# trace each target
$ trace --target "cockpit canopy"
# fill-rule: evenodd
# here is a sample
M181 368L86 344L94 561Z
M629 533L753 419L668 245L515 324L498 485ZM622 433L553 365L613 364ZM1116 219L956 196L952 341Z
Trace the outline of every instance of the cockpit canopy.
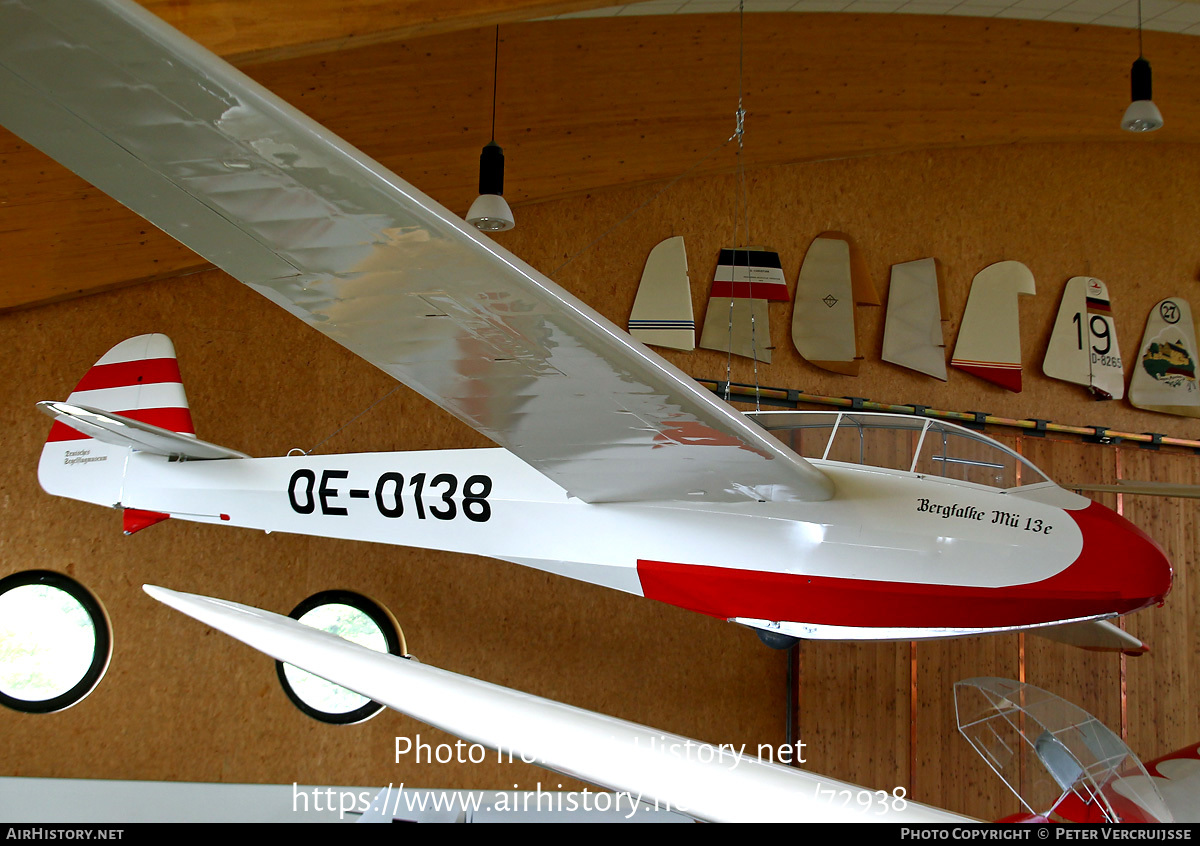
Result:
M772 411L747 414L802 457L885 468L1003 488L1049 482L1049 478L1036 467L1013 450L986 436L950 422L915 416L864 412L809 411Z
M1121 739L1088 712L1054 694L1029 684L1006 679L981 677L960 681L954 685L955 707L959 731L1005 783L1033 818L1058 822L1100 823L1104 822L1169 823L1176 820L1157 785L1165 780L1152 778L1140 760Z

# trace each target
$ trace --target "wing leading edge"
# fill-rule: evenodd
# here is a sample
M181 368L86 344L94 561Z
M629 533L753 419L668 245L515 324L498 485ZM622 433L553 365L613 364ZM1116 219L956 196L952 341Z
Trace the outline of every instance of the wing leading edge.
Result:
M826 476L543 275L474 231L454 215L140 7L120 0L0 0L0 123L232 275L513 452L574 495L588 501L827 499L833 491Z
M717 822L885 822L930 823L975 822L958 814L842 782L806 770L763 761L742 747L725 755L708 756L691 751L708 744L500 686L359 646L280 615L237 603L145 585L144 590L155 599L270 656L303 669L473 743L520 756L523 760L670 808L702 820ZM870 803L841 801L842 795L871 796Z

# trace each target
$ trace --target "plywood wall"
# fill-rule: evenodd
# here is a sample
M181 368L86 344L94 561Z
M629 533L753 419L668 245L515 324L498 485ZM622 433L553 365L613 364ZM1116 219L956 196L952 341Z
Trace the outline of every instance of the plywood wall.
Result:
M1041 376L1041 363L1066 281L1074 275L1092 275L1108 283L1121 348L1130 373L1149 311L1163 296L1182 296L1200 305L1200 254L1193 235L1200 212L1200 160L1192 145L1147 147L1095 144L1044 144L906 153L747 172L748 215L737 214L737 176L682 181L561 270L555 278L618 321L627 318L645 256L656 242L671 235L685 236L698 323L703 314L718 250L736 239L747 242L777 249L791 285L810 241L827 229L849 233L860 246L877 289L886 297L890 265L931 256L940 259L948 310L944 334L948 353L953 347L972 277L993 261L1022 260L1036 277L1037 296L1019 298L1025 390L1017 395L954 370L946 384L880 361L884 307L859 307L860 338L867 360L857 380L832 374L802 361L790 344L790 305L771 305L772 364L758 366L759 382L818 394L847 395L1089 425L1196 437L1195 420L1137 411L1125 403L1095 403L1084 390ZM556 268L661 189L655 186L518 210L519 227L499 239L542 268ZM720 353L667 354L669 359L701 377L725 379L726 357ZM731 379L752 384L756 375L749 359L733 360Z
M447 738L392 712L347 729L320 725L293 709L278 686L270 660L150 601L139 589L145 581L285 612L318 589L355 588L388 606L403 624L411 650L429 663L712 742L783 743L787 660L736 626L584 584L471 557L167 522L126 539L117 513L43 495L35 480L36 457L49 425L32 407L40 399L62 399L100 353L126 336L160 330L175 340L200 437L259 455L279 455L296 446L330 452L479 446L480 437L363 363L216 271L0 316L7 379L0 400L0 576L35 566L60 570L81 580L102 598L114 623L114 656L108 675L88 700L66 712L42 717L0 712L0 757L5 775L496 788L577 784L528 766L395 764L394 737ZM857 379L826 374L801 361L788 342L789 309L771 306L775 362L757 369L760 383L815 392L1198 437L1195 421L1140 412L1123 403L1096 403L1081 389L1040 377L1038 366L1066 278L1089 273L1108 282L1123 352L1133 357L1149 307L1166 295L1199 297L1200 162L1191 146L1078 144L929 151L748 172L750 241L778 249L791 284L810 239L831 228L855 235L881 292L891 264L932 255L943 261L950 310L945 339L952 346L971 276L993 260L1021 259L1037 278L1038 296L1020 301L1027 388L1018 396L954 371L946 385L880 362L882 309L863 309L861 325L868 361ZM800 727L810 769L878 788L905 787L914 798L987 818L1016 809L999 783L954 733L951 685L965 676L1022 676L1093 711L1150 757L1200 737L1194 702L1200 685L1194 619L1198 590L1191 573L1197 542L1195 502L1125 498L1115 504L1164 544L1177 565L1177 583L1164 608L1140 612L1128 623L1155 651L1129 662L1015 637L926 644L805 645L800 660ZM733 243L736 181L728 176L681 181L592 248L587 246L660 189L632 188L517 209L519 227L499 240L546 272L575 255L556 278L615 321L627 318L645 254L665 236L685 235L699 319L719 247ZM1198 458L1026 438L1012 442L1052 475L1071 482L1143 477L1200 483ZM726 378L725 356L701 351L666 356L697 377ZM735 359L728 375L752 383L751 363ZM337 430L382 396L375 410Z

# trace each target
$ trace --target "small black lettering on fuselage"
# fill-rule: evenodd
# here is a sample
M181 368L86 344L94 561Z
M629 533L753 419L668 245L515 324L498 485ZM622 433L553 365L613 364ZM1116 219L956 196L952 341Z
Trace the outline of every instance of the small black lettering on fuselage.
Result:
M927 498L918 498L916 512L927 513L946 519L950 518L977 521L982 521L987 517L990 524L1012 528L1044 535L1048 535L1052 532L1053 526L1038 518L1026 517L1016 512L993 509L989 511L983 511L973 506L958 503L946 504L936 503Z
M917 511L931 513L944 518L952 518L968 519L978 521L984 519L985 513L973 506L964 506L957 503L946 505L932 502L927 498L919 498Z

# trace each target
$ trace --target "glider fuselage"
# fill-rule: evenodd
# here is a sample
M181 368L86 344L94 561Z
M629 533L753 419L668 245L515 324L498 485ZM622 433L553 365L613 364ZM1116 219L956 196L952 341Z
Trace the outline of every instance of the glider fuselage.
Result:
M1170 568L1155 542L1108 509L1047 482L1003 491L961 481L831 461L813 461L834 482L835 496L826 502L670 502L590 504L574 497L502 448L175 462L145 453L130 452L119 494L121 507L169 514L179 518L266 530L427 548L492 557L653 598L721 618L733 619L805 637L876 637L890 629L899 637L941 636L1124 614L1161 600L1170 584ZM67 465L65 457L60 473L87 473L92 464Z

